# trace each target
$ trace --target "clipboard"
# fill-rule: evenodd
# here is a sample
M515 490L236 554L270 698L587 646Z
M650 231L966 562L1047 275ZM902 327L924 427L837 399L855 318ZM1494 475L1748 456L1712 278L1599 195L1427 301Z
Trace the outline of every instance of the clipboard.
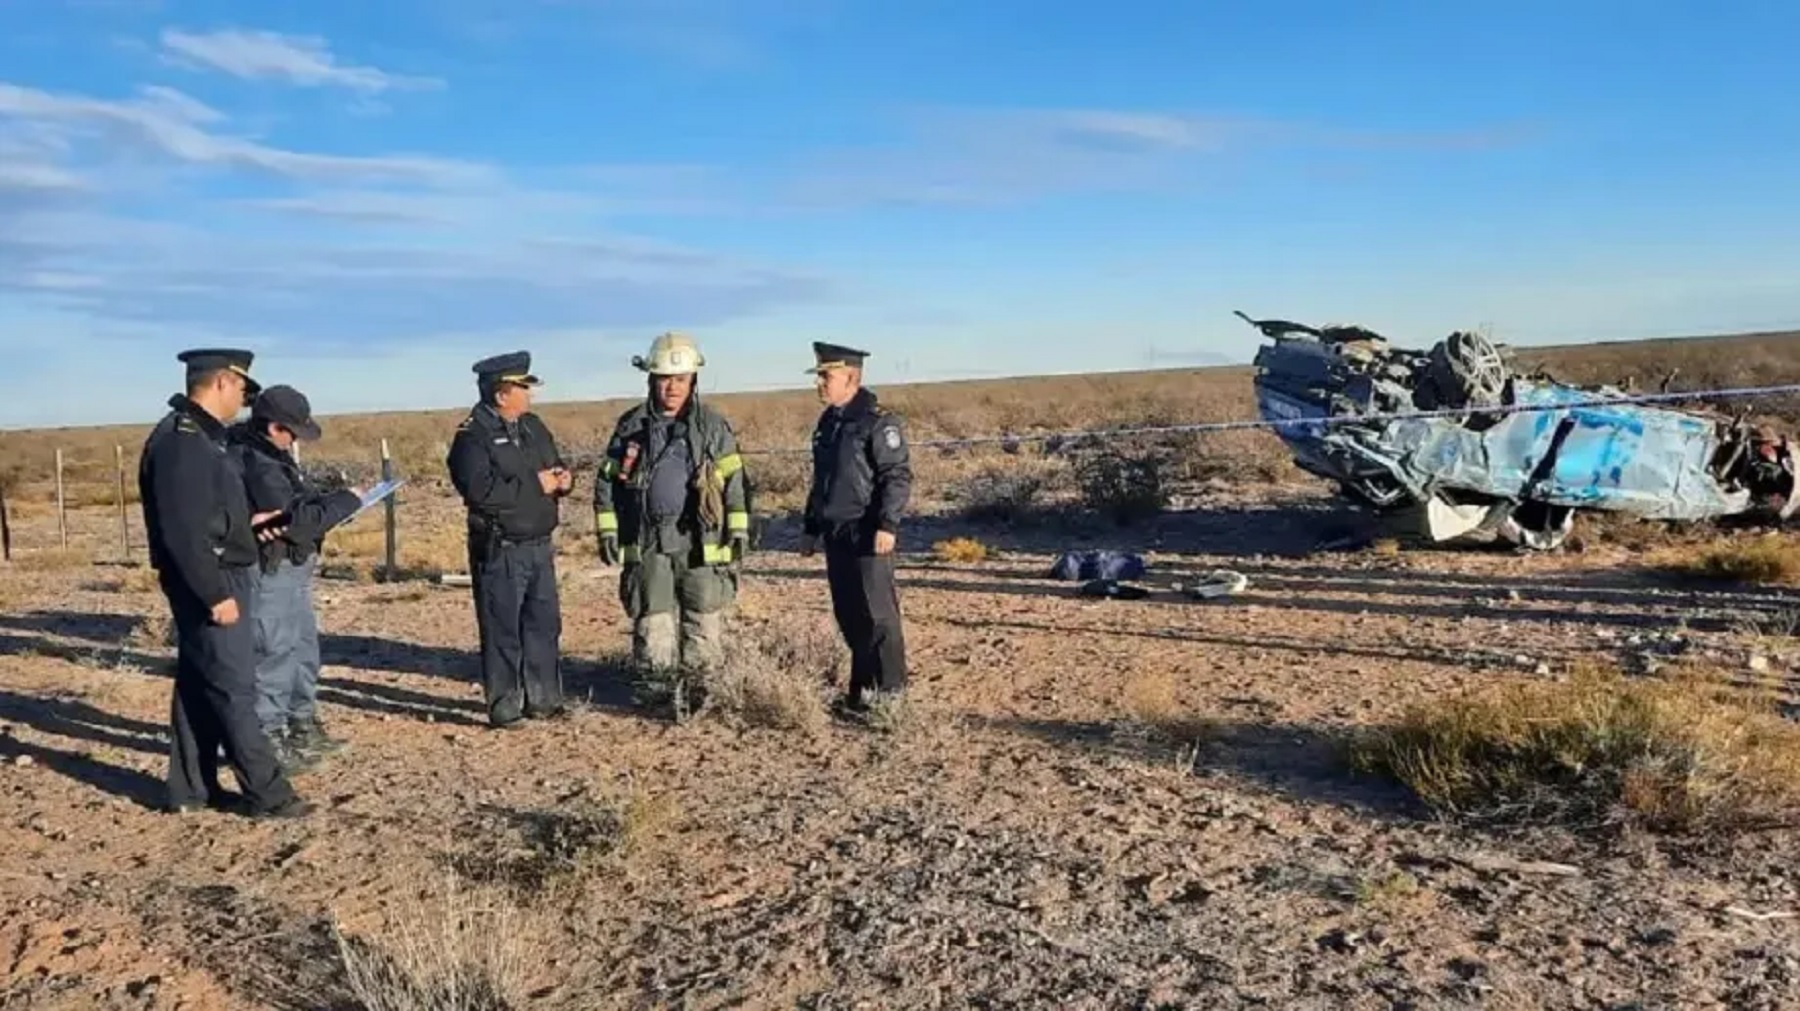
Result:
M362 497L359 507L339 524L349 522L357 516L386 499L406 483L405 479L398 478L382 481L366 491Z
M406 483L404 479L391 479L380 482L362 495L358 508L342 520L326 529L335 529L391 496ZM292 520L288 510L283 510L258 523L253 523L252 530L259 534L271 528L285 527Z

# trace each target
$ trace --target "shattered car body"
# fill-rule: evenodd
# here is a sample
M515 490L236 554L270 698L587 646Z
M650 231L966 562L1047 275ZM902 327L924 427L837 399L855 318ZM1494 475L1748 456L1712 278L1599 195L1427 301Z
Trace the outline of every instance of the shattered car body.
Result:
M1625 513L1648 519L1693 520L1765 511L1785 520L1796 508L1794 459L1788 441L1734 419L1693 411L1610 401L1628 394L1612 387L1585 388L1516 373L1503 349L1477 334L1455 332L1425 352L1394 348L1382 336L1358 327L1317 328L1284 320L1255 320L1238 313L1271 340L1255 356L1258 409L1265 420L1292 422L1275 428L1301 469L1337 483L1352 498L1383 513L1411 513L1432 541L1500 538L1529 548L1554 549L1567 537L1579 509ZM1307 425L1309 419L1365 417L1369 420ZM1380 417L1421 411L1430 417Z

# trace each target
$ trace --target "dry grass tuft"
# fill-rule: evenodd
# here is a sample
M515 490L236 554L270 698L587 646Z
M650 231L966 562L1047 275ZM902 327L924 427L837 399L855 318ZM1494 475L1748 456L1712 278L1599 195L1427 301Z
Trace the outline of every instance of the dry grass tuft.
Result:
M348 937L334 924L333 931L351 992L365 1011L500 1011L523 1006L527 990L528 943L520 936L518 910L502 898L478 903L461 891L452 873L442 896L433 902L415 893L396 918L370 937Z
M595 795L583 784L548 807L531 809L483 808L463 834L474 842L473 848L454 859L455 868L475 881L504 886L523 897L563 894L610 870L625 868L675 822L679 810L671 795L652 795L633 779L623 790Z
M1671 551L1664 567L1681 574L1703 578L1736 582L1792 585L1800 583L1800 544L1782 534L1769 534L1755 539L1734 541Z
M467 572L468 554L466 528L460 515L440 517L435 523L409 514L403 504L398 507L396 526L396 563L398 579L432 579L447 573ZM386 537L382 511L378 508L370 510L347 525L328 534L324 542L320 560L321 569L365 581L378 579L384 566Z
M1586 828L1623 825L1674 833L1701 833L1790 823L1800 806L1800 728L1781 718L1765 698L1698 672L1667 680L1630 680L1613 671L1579 670L1568 681L1514 683L1492 691L1424 703L1407 712L1397 726L1372 733L1353 746L1357 766L1399 779L1430 806L1455 817L1485 822L1557 823Z
M842 648L834 629L824 621L791 620L786 622L739 625L729 633L723 667L707 677L705 710L739 726L812 733L822 731L828 723L827 693L841 660Z
M1180 766L1191 767L1197 759L1199 750L1212 731L1211 722L1197 714L1181 699L1173 678L1165 672L1136 674L1125 686L1123 704L1130 721L1126 733L1142 737L1154 744L1172 749Z
M991 557L991 552L987 545L976 539L967 537L957 537L939 541L933 545L933 551L937 558L948 562L967 564L982 562Z

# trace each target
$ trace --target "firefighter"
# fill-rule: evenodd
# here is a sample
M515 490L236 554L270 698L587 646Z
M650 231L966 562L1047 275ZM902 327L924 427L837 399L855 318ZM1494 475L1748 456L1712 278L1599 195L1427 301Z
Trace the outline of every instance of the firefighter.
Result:
M480 642L482 679L490 726L514 729L524 720L556 717L566 713L560 667L561 618L553 536L559 521L559 500L570 493L573 479L547 426L530 409L533 390L542 383L531 371L531 354L520 350L475 362L480 401L459 426L446 459L451 478L467 509L469 565Z
M874 392L862 386L864 351L828 343L814 343L815 373L819 399L826 405L813 432L813 478L805 509L802 553L810 558L823 546L834 615L853 659L845 706L853 713L865 712L879 700L899 695L907 683L906 652L893 558L901 522L909 502L912 478L903 418L879 404Z
M648 399L621 415L598 466L594 501L597 542L602 563L623 566L618 587L623 609L633 622L632 656L639 669L661 676L677 673L705 675L722 661L724 615L739 591L737 563L747 551L750 531L746 475L730 423L698 398L698 375L706 360L695 342L685 334L669 332L655 338L645 356L633 358L633 365L647 374Z

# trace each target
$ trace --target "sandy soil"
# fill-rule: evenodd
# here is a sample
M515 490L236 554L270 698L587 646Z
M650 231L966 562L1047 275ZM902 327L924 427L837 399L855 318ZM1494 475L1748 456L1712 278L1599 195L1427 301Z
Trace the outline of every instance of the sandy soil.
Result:
M891 734L834 722L819 733L735 729L706 718L680 726L631 706L610 660L625 642L614 577L571 552L564 560L566 681L587 702L571 720L500 734L481 725L469 594L458 588L321 581L326 719L353 747L297 783L322 809L301 823L159 814L169 688L161 600L126 568L15 566L0 606L0 1003L3 1008L355 1008L332 929L373 938L452 880L484 904L509 895L503 940L520 964L522 1007L793 1007L1768 1008L1800 1006L1800 921L1742 916L1797 911L1794 834L1762 834L1702 847L1628 837L1599 844L1548 831L1485 833L1434 821L1393 787L1352 776L1338 751L1348 731L1387 720L1410 701L1501 679L1551 676L1586 656L1637 664L1679 647L1740 665L1756 650L1785 670L1789 640L1757 639L1744 624L1794 608L1791 595L1694 590L1643 573L1617 548L1527 558L1503 552L1306 551L1341 518L1303 497L1259 504L1219 500L1090 542L1148 551L1158 586L1222 565L1249 575L1247 593L1202 604L1165 591L1143 601L1089 600L1046 578L1054 539L984 533L1007 554L979 565L939 564L926 551L947 526L911 531L902 592L917 689L908 722ZM822 564L791 554L792 527L777 529L747 568L744 617L787 624L827 620ZM548 884L528 882L531 832L598 799L623 797L630 844ZM1159 740L1131 716L1132 700L1157 691L1217 725L1195 753ZM504 894L479 875L505 863L514 873Z

